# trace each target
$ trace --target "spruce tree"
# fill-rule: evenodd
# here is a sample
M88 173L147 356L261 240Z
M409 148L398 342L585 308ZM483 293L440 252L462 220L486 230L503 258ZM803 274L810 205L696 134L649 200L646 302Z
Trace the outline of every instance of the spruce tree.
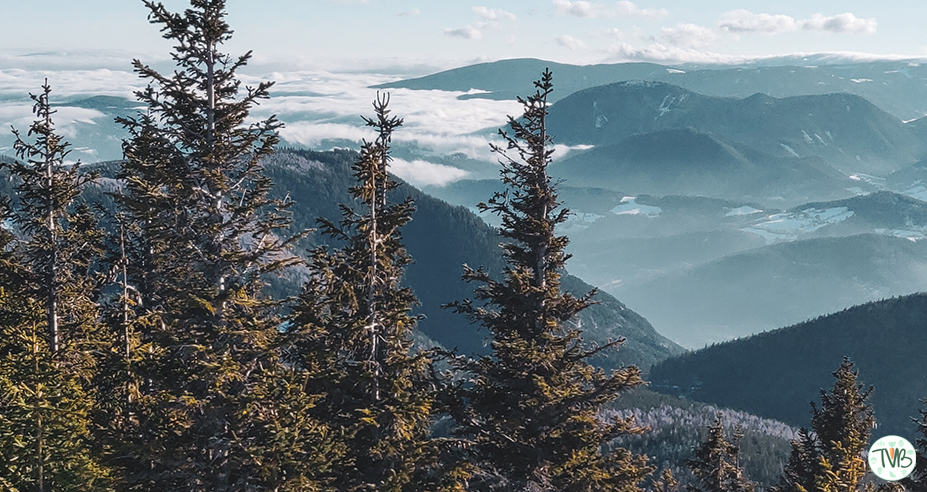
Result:
M693 458L687 460L687 464L695 477L697 483L685 485L688 492L752 492L756 486L745 477L738 461L738 448L736 443L742 438L742 434L737 430L730 441L725 439L722 424L722 414L719 412L714 423L709 425L706 439L694 452Z
M655 492L678 492L679 487L679 483L670 469L663 469L658 479L654 480L651 488L649 488Z
M310 253L309 278L293 310L288 333L294 347L293 364L307 372L315 393L325 395L312 413L342 437L343 455L334 471L336 490L406 491L435 490L454 483L452 476L439 477L435 472L436 450L430 438L430 425L435 396L428 353L412 348L412 333L418 318L410 313L417 301L410 288L401 285L404 269L412 261L402 242L401 228L411 220L414 208L411 198L391 203L390 194L399 184L388 175L392 131L402 124L402 120L388 113L388 96L378 96L374 104L375 118L363 118L379 134L373 142L365 142L352 169L357 184L349 189L355 204L342 204L342 218L338 223L319 218L322 233L341 245L334 249L322 246Z
M449 408L460 436L470 440L471 459L478 470L469 483L476 489L584 491L637 490L639 481L651 471L644 458L621 448L604 455L601 447L620 435L642 431L629 420L600 421L597 411L624 391L642 384L639 370L633 366L606 373L589 365L585 360L600 351L616 348L622 339L598 347L584 348L579 331L566 324L591 303L594 291L580 297L560 291L560 279L567 256L564 252L568 239L555 233L555 227L566 220L569 212L558 200L556 187L547 173L553 150L546 126L549 96L553 88L551 72L547 69L535 84L537 91L526 99L518 98L525 110L522 118L508 118L512 134L499 130L507 145L491 147L500 157L502 181L507 187L478 208L500 215L503 254L508 263L499 281L487 271L465 267L464 280L477 283L474 299L452 303L453 309L485 327L491 335L491 355L475 359L456 357L453 364L465 377L449 390Z
M219 52L220 46L231 38L223 0L191 0L191 7L181 14L168 12L162 4L145 1L151 23L161 25L164 38L176 42L172 56L178 67L168 76L135 59L134 68L150 85L135 95L148 109L135 117L117 119L129 132L120 178L125 182L125 193L115 197L123 215L139 230L133 237L126 279L138 292L138 301L127 317L140 321L132 379L139 382L138 396L127 411L135 426L121 449L114 443L113 461L123 469L128 488L150 490L237 490L285 488L304 478L274 474L269 466L295 451L281 448L289 431L299 434L300 429L280 429L273 425L281 404L311 403L299 398L292 399L276 385L282 373L278 353L279 302L262 296L263 277L301 261L285 251L301 235L283 236L289 221L284 209L290 204L268 198L271 182L263 172L262 159L274 152L280 123L274 118L252 123L247 120L251 108L265 98L272 83L242 88L236 72L250 60L250 52L237 58ZM307 423L303 430L313 435L316 428ZM295 426L300 419L288 419Z
M917 430L918 436L915 442L916 453L915 462L915 469L909 476L899 482L904 486L906 490L914 492L927 492L927 410L919 409L919 419L912 419L917 425Z
M867 465L861 454L867 450L870 432L875 422L871 405L867 401L873 388L863 391L863 385L857 383L858 371L853 370L854 365L846 356L837 371L833 373L836 381L831 391L821 390L821 407L812 403L812 433L805 429L800 430L800 440L792 442L792 452L779 483L774 489L780 492L809 492L813 491L832 492L849 492L863 489L863 479L867 471Z
M9 165L17 200L12 207L10 197L3 197L0 216L4 229L0 233L0 464L0 484L11 490L106 490L109 476L92 451L89 431L92 402L87 384L93 374L92 343L98 333L97 310L92 296L96 285L91 271L99 253L100 231L88 206L76 203L82 188L94 175L79 173L79 164L66 165L69 145L55 130L49 98L51 89L46 80L40 95L32 95L36 117L28 132L29 142L14 128L17 161ZM4 227L15 227L15 233Z

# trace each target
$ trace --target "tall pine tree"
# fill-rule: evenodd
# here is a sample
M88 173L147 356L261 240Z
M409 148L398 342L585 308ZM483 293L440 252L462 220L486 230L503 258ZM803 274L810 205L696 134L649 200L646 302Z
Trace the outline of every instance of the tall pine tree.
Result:
M597 348L584 348L579 331L566 324L591 303L594 292L578 297L560 291L560 277L568 256L564 252L568 239L555 233L555 226L566 221L569 211L559 205L556 188L547 173L553 151L546 127L548 99L553 89L551 72L546 70L535 84L537 92L526 99L518 98L525 110L522 118L508 118L513 134L499 131L507 146L491 148L500 156L502 180L507 189L478 207L502 218L503 253L508 263L499 281L486 271L465 267L464 280L480 284L475 291L475 301L466 300L451 304L454 309L487 328L492 337L492 355L475 359L456 357L453 365L467 377L452 388L450 409L460 435L471 440L471 457L478 470L470 484L477 490L633 491L651 470L644 458L622 449L603 455L602 445L623 434L642 431L630 420L601 421L596 413L602 405L617 398L621 392L642 384L638 368L632 366L608 374L589 365L585 360L601 350L613 349L622 339Z
M218 51L233 33L226 22L224 0L191 0L191 7L181 14L168 12L162 4L146 1L150 22L161 25L164 37L176 43L172 55L178 67L168 76L136 60L134 69L151 85L135 94L148 110L136 117L119 119L131 136L124 144L125 159L119 176L125 183L125 194L115 196L124 216L139 229L131 241L137 254L128 259L126 281L138 291L138 301L130 318L139 319L138 363L133 365L132 379L139 382L138 397L127 411L135 427L121 450L114 444L113 462L122 466L129 488L149 490L244 490L282 487L299 477L276 475L267 464L293 452L281 448L287 430L273 425L282 400L295 404L277 384L282 370L278 355L279 302L261 296L264 276L301 261L285 251L297 237L281 237L288 223L285 203L269 199L270 181L262 171L262 159L274 151L280 125L274 118L252 123L246 122L251 108L267 96L272 83L242 88L236 72L249 61L250 53L235 58Z
M863 479L867 471L867 465L861 454L867 450L870 432L874 425L872 405L867 402L872 389L863 390L863 386L857 383L858 371L854 370L854 364L846 357L834 374L836 380L833 389L829 391L821 390L821 407L812 403L813 414L811 428L814 433L801 429L799 440L792 443L792 452L779 483L775 488L778 492L850 492L864 489Z
M428 354L412 348L412 333L418 318L410 314L417 301L410 288L401 286L404 269L411 261L402 242L401 228L411 220L414 206L410 198L394 203L389 197L398 185L389 175L391 134L403 121L389 114L387 94L374 101L375 117L364 119L379 134L373 142L365 142L352 170L357 184L350 189L355 205L342 204L342 219L337 223L319 218L323 234L344 245L332 250L321 246L310 253L310 277L294 308L289 333L294 345L293 363L310 374L315 393L326 395L313 412L335 432L343 436L343 456L335 470L337 490L416 491L453 487L454 476L438 476L435 470L436 450L429 433L435 396Z
M743 435L736 430L732 440L725 440L722 423L722 414L719 412L714 423L709 425L706 439L699 447L695 449L693 458L686 461L695 478L697 483L687 485L686 490L690 492L752 492L756 486L744 476L743 471L738 462L739 454L737 442Z
M28 132L29 142L14 128L16 153L19 160L9 166L17 199L13 208L9 197L3 197L1 218L5 227L14 226L19 236L5 229L0 232L0 404L0 484L11 490L106 490L109 476L92 451L89 432L92 403L86 385L93 375L92 342L100 330L93 295L96 285L91 269L99 254L101 233L88 206L76 202L83 186L95 176L79 173L79 164L67 165L68 144L55 130L49 97L52 89L46 82L40 95L32 95L36 117Z

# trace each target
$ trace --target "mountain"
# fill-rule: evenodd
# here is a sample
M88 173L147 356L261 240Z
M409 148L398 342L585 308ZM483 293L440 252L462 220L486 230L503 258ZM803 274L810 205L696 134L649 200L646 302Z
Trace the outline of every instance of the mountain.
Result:
M408 185L402 185L395 193L396 199L412 196L417 208L412 221L403 230L404 243L415 262L407 268L407 280L422 303L419 312L427 317L420 325L421 332L449 349L455 347L466 353L485 353L487 333L480 331L461 316L440 308L442 304L472 296L472 287L460 280L464 263L474 267L484 266L491 272L500 273L504 265L498 246L500 239L496 232L466 208L447 204ZM314 227L316 217L340 218L339 203L349 203L348 187L352 180L350 168L356 154L350 151L319 152L286 150L279 152L267 162L267 171L276 184L275 193L279 196L290 195L297 203L293 210L295 228ZM657 333L648 322L608 294L599 292L597 299L600 303L585 311L577 322L584 331L586 341L601 342L621 336L627 337L626 345L599 363L613 367L634 364L646 369L652 363L673 354L680 353L682 349ZM563 288L580 295L593 288L575 277L567 276L563 279ZM321 237L314 235L305 246L320 242Z
M407 268L406 280L422 303L414 312L424 315L415 338L425 345L439 344L447 348L456 348L462 353L479 354L488 353L487 333L472 325L464 317L440 308L443 304L473 296L472 287L460 280L464 263L476 267L482 266L492 273L501 273L504 264L498 244L502 241L496 231L464 207L453 206L404 183L396 190L392 199L401 200L411 195L416 207L413 219L403 230L404 243L415 262ZM357 154L348 150L321 152L281 149L265 161L265 171L275 184L271 196L281 199L288 196L297 203L290 209L293 221L291 231L315 228L318 216L337 221L341 216L340 204L353 202L347 188L355 183L350 168ZM627 342L617 350L601 354L592 362L608 369L634 364L646 371L656 361L685 351L681 347L656 332L648 321L605 292L600 291L595 298L598 303L585 311L573 323L584 331L584 340L590 343L601 343L624 336ZM97 170L103 175L85 193L85 199L112 207L114 202L104 193L117 191L121 184L113 178L119 163L112 161L85 165L85 170ZM277 298L297 294L307 273L303 266L288 270L282 277L269 278L269 293ZM562 288L581 296L594 288L571 274L562 278ZM311 248L332 243L315 232L299 243L295 253L300 254ZM0 179L0 194L15 196L9 179ZM3 176L8 176L8 170L0 169ZM13 159L0 155L0 161Z
M787 97L780 99L761 94L743 98L705 96L670 84L655 82L623 82L581 90L564 98L550 107L549 130L561 144L607 146L621 144L617 149L592 151L606 154L605 161L619 167L622 160L645 160L644 166L657 166L659 171L673 172L682 165L698 168L697 172L718 176L739 170L752 161L764 169L777 166L766 156L779 159L817 157L844 174L865 173L883 176L919 160L925 148L909 128L900 121L859 96L848 94L835 94ZM581 161L588 152L566 160L572 162ZM667 179L659 174L652 179L659 184ZM783 174L784 179L799 177L794 174ZM777 177L777 171L771 170L771 178ZM621 183L622 188L638 191ZM799 168L810 165L797 162Z
M839 220L818 228L811 227L807 231L807 235L824 236L847 236L861 233L874 232L917 240L927 237L927 202L908 196L889 191L879 192L833 201L808 203L790 210L784 217L798 217L816 214L823 218L827 215L835 215Z
M668 272L642 282L617 284L607 289L646 317L667 336L685 346L693 348L705 344L749 335L864 302L927 290L927 241L914 242L905 238L874 234L861 234L849 237L817 238L775 244L739 253L689 268Z
M421 90L442 90L467 92L473 89L485 92L461 96L510 99L525 92L526 81L535 80L546 67L554 73L555 101L581 89L628 80L641 80L671 83L699 93L714 96L747 97L757 93L767 94L774 97L839 93L855 94L868 100L901 120L911 120L927 114L927 87L922 82L927 76L927 67L917 60L861 61L804 57L752 62L739 65L667 66L648 63L621 63L577 66L534 59L512 59L466 66L422 77L379 85L378 88L407 88Z
M488 63L482 63L444 71L426 76L377 85L373 88L403 88L415 90L435 90L467 92L474 88L486 92L462 96L466 98L514 99L524 94L528 81L535 80L545 68L550 68L555 77L555 90L552 95L555 101L584 88L612 83L619 80L650 79L662 72L666 72L666 66L648 63L604 64L584 66L578 66L532 59L512 59Z
M744 434L739 443L739 462L750 479L768 487L776 483L789 456L791 448L790 442L798 437L798 429L777 421L759 417L745 412L723 408L655 392L647 387L639 387L623 395L608 408L603 411L605 417L634 417L635 424L649 427L649 431L637 435L620 437L615 444L625 447L635 453L648 456L649 463L658 469L669 468L680 483L692 483L693 477L685 462L692 457L692 450L706 440L707 426L713 423L718 413L722 413L722 423L725 435L730 436L738 429Z
M778 202L784 205L802 203L816 197L833 199L851 196L854 188L861 188L859 183L835 170L817 156L803 157L776 157L736 143L728 143L714 136L687 127L636 135L568 157L551 166L551 173L562 178L572 186L595 186L629 190L637 194L713 196L730 200L770 202Z
M834 372L845 355L856 363L861 384L874 386L872 398L879 435L914 435L915 427L911 420L924 405L922 401L927 395L927 359L923 355L927 347L927 332L923 323L927 316L927 294L921 293L860 305L820 318L742 339L726 342L666 360L652 367L651 376L654 390L685 394L696 400L745 411L798 426L808 426L810 422L809 402L819 400L819 389L832 387Z

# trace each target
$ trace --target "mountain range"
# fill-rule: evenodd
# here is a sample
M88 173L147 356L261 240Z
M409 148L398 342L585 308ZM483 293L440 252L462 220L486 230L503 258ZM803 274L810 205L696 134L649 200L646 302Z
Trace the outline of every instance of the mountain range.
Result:
M472 296L472 287L461 280L464 264L485 268L492 273L500 275L504 264L499 246L501 240L496 231L464 207L454 206L430 196L404 183L393 193L396 200L412 197L416 207L413 219L403 230L404 244L415 262L407 268L405 280L413 289L421 304L414 312L425 317L418 325L419 339L423 344L437 344L469 354L484 354L488 352L488 333L471 324L463 317L441 307L445 304ZM342 216L339 204L354 204L347 189L354 184L351 167L358 154L348 150L325 152L282 149L267 160L265 170L275 183L272 195L279 198L289 197L297 203L291 208L293 232L316 227L319 216L336 221ZM586 310L573 322L583 330L586 343L603 343L623 336L627 340L620 350L602 353L595 363L603 367L615 368L633 364L646 371L655 362L669 356L681 353L683 349L655 331L648 321L605 292L600 291L595 298L598 303ZM297 294L307 273L305 269L294 268L283 277L269 279L273 295L281 297ZM91 191L101 200L100 191L113 191L118 185L112 179L117 163L93 165L104 174L97 188ZM565 290L581 295L592 290L592 286L573 276L565 275L562 281ZM311 234L299 244L296 254L321 245L338 246L319 234Z
M802 323L737 340L733 340L665 360L652 368L651 376L654 389L779 420L795 426L810 425L810 401L819 401L819 389L833 386L833 373L846 355L856 364L861 385L875 387L871 397L879 435L914 435L915 427L912 421L924 407L923 401L927 393L927 360L923 356L927 341L924 321L927 317L927 294L920 293L860 305Z
M527 81L535 80L545 68L550 68L554 75L555 90L554 97L558 100L583 89L630 80L666 82L706 95L744 98L759 93L775 97L845 93L861 96L903 121L924 117L927 112L927 87L922 82L927 76L927 65L921 65L920 60L864 61L821 56L787 58L734 65L662 65L650 63L623 63L588 65L570 65L535 59L512 59L471 65L416 78L378 85L377 88L406 88L420 90L481 91L461 96L467 98L513 99L526 93Z

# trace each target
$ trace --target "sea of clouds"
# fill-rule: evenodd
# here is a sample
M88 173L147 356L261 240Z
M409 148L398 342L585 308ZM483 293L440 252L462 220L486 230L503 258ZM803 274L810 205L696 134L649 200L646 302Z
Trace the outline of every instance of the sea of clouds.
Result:
M98 110L68 105L78 100L101 95L134 100L134 93L147 84L134 73L128 58L117 53L56 53L22 55L0 54L0 129L0 154L12 155L12 127L25 134L34 118L29 93L37 94L47 79L52 88L52 102L57 111L54 117L57 130L83 152L82 160L101 160L118 159L117 146L95 145L84 138L106 126L118 133L119 127L112 124L112 116ZM522 109L518 102L475 98L461 99L462 92L426 90L390 89L389 93L391 114L403 118L404 124L392 134L394 144L408 150L403 157L394 159L392 172L415 185L443 185L468 176L468 171L439 161L448 156L460 155L472 160L494 162L489 143L499 141L495 131L506 124L508 115L519 115ZM371 87L401 79L397 74L353 71L337 72L319 70L265 71L251 67L239 74L244 86L255 86L262 81L274 81L270 97L251 110L251 121L258 121L274 115L286 125L279 132L286 145L326 151L334 146L359 148L363 140L370 140L376 137L360 116L373 117L373 101L386 93ZM155 60L154 66L164 72L171 70L166 60ZM94 68L94 60L103 66ZM565 147L558 154L565 155Z

